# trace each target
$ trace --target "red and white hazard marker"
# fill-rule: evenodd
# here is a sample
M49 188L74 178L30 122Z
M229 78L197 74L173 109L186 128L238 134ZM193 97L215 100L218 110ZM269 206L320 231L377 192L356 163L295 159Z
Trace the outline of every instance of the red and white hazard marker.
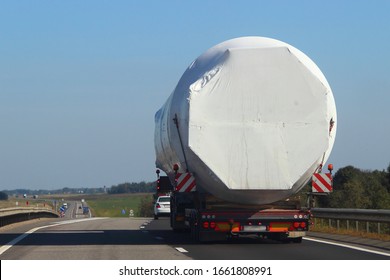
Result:
M312 177L312 192L323 193L329 193L333 191L332 177L331 173L314 173Z
M192 173L177 173L176 178L176 191L183 192L189 192L196 191L196 185L195 178L190 174Z

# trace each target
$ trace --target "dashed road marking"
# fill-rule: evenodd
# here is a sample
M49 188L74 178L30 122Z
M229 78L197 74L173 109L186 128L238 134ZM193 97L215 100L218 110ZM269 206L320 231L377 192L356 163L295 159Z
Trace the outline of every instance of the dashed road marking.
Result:
M180 252L183 253L188 253L188 251L181 247L176 247L175 249Z

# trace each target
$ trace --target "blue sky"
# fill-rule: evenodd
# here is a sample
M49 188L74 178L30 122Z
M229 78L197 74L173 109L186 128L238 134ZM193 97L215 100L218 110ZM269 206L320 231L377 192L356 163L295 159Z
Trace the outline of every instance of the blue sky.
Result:
M248 35L270 37L289 43L307 54L322 70L331 86L335 97L338 114L338 128L336 142L330 160L338 168L350 165L363 169L386 169L390 162L390 70L390 1L98 1L0 1L0 189L26 188L45 189L68 187L103 187L129 181L150 181L155 179L153 135L154 127L154 115L172 91L187 66L205 50L222 41Z

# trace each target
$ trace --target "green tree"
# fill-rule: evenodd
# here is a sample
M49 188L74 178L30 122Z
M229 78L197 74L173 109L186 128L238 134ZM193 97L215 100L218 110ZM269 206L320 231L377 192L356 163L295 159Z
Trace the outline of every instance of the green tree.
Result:
M352 166L346 166L348 167L341 168L337 171L333 178L333 193L326 197L321 197L318 199L320 207L343 208L365 208L367 202L361 197L364 192L364 188L361 182L362 175L360 170Z
M383 209L390 208L390 195L388 183L389 183L389 171L390 167L388 168L388 172L375 170L376 171L363 171L352 166L348 166L338 170L334 176L333 181L333 188L334 190L332 194L326 197L319 198L319 207L344 208L376 209Z
M154 192L155 190L155 182L147 182L149 183L143 182L136 183L132 182L134 183L124 183L114 186L111 187L108 191L108 193L112 194L127 193L139 193Z
M0 200L8 200L8 194L4 192L0 192Z
M369 200L370 206L369 204L368 208L373 209L381 209L390 208L390 195L386 187L386 172L375 171L366 175L365 182L365 195Z
M386 187L388 192L390 193L390 163L388 167L387 166L386 180L387 178L386 183Z
M152 195L148 195L146 196L145 196L141 199L138 210L139 216L144 217L152 217L154 213L153 212L153 197Z

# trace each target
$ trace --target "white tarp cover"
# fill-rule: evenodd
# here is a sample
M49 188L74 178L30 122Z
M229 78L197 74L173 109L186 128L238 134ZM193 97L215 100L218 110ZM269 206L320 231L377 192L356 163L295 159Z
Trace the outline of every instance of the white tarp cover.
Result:
M158 167L171 175L173 163L179 163L183 172L187 169L194 174L198 186L220 198L235 202L254 204L268 203L288 197L301 189L321 163L326 161L333 145L336 129L334 124L329 132L331 120L336 123L336 111L332 92L324 76L315 64L304 54L290 45L273 39L257 37L243 37L224 42L210 49L193 62L183 75L174 91L161 110L156 113L155 147ZM181 146L173 119L177 114L183 146ZM184 152L187 159L187 167L184 158Z

